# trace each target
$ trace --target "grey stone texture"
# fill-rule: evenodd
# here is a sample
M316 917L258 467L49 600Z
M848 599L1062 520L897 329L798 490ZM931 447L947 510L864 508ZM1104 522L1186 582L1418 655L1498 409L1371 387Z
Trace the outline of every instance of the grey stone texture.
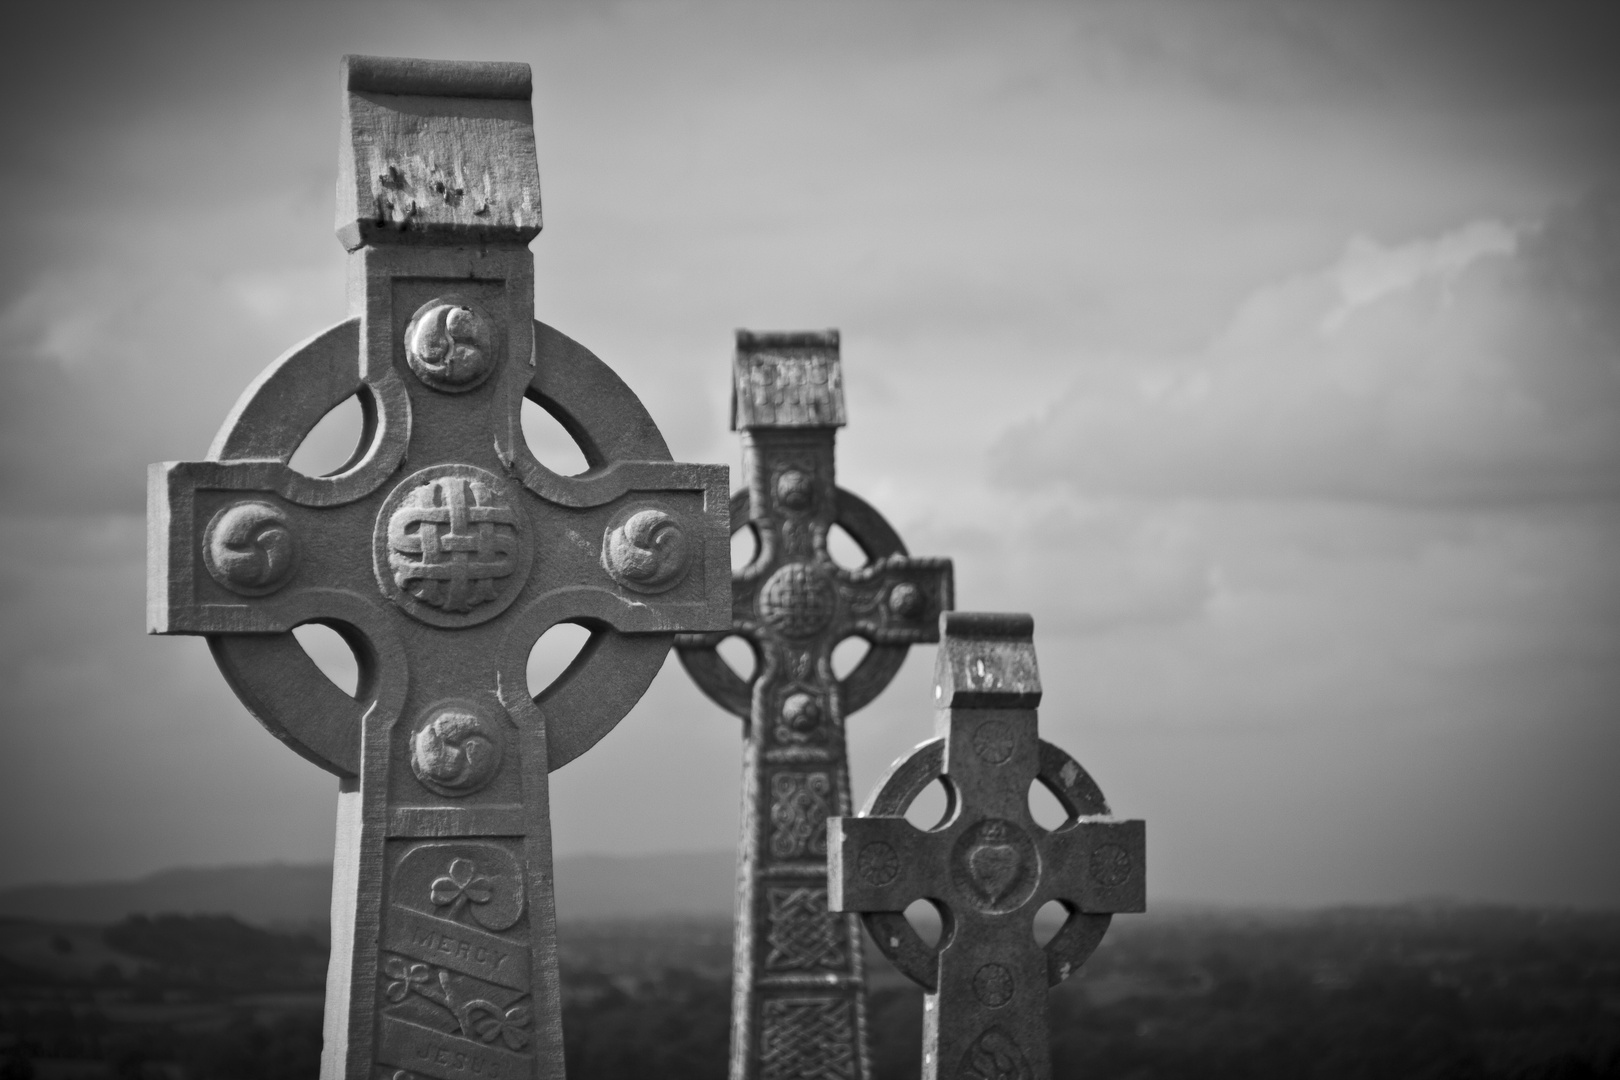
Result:
M851 809L844 728L845 718L872 701L896 674L911 644L937 640L937 616L952 605L952 572L949 560L910 557L896 533L873 508L835 484L834 441L845 415L838 333L738 333L733 373L733 427L742 433L747 488L731 498L731 529L752 528L759 548L751 563L734 574L732 620L726 632L677 638L679 657L702 691L746 722L730 1064L732 1080L844 1079L869 1077L861 936L855 917L830 914L827 907L827 818ZM757 660L754 676L746 682L728 667L714 647L730 634L748 641ZM841 568L828 554L828 532L836 524L848 531L867 557L860 569ZM846 679L836 677L831 663L834 646L851 635L867 640L870 649Z
M1114 820L1097 784L1068 754L1038 737L1036 709L1042 694L1029 615L945 613L935 675L938 735L892 765L858 817L835 817L828 823L829 909L860 914L876 944L902 972L925 988L923 1077L927 1080L1049 1080L1051 1073L1046 990L1074 973L1097 946L1115 913L1145 910L1144 822ZM930 784L943 777L949 800L942 823L927 831L912 826L902 814ZM944 930L938 947L926 944L902 915L911 902L927 899L943 910ZM1068 815L1065 824L1047 832L1031 816L1028 794L1036 781L1051 791ZM1033 919L1040 906L1055 899L1068 910L1067 920L1044 948L1034 943Z
M563 1075L547 774L587 750L622 718L660 669L676 633L731 626L726 468L674 463L651 417L624 383L587 349L533 318L533 240L542 224L527 65L346 57L343 68L343 133L336 225L350 256L350 317L288 351L246 390L202 462L154 464L149 475L149 631L205 635L221 671L256 718L292 749L340 778L323 1078L557 1077ZM294 449L324 413L353 394L364 405L366 432L353 459L336 474L310 479L287 466ZM549 410L577 439L591 468L579 477L557 476L530 455L519 422L525 396ZM581 622L593 632L582 658L536 699L524 674L533 642L559 621ZM306 621L336 627L362 661L357 700L330 684L289 632Z

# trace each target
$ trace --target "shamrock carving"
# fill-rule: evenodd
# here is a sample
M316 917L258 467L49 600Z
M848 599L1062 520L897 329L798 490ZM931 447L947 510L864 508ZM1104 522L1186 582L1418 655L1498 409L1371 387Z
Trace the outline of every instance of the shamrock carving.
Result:
M425 984L430 973L428 965L421 963L408 964L400 958L391 957L385 962L384 972L392 981L385 988L385 994L390 1001L396 1003L403 1001L413 989L418 989Z
M498 1038L504 1041L510 1049L519 1050L527 1045L529 1036L525 1030L530 1022L529 1008L523 1004L515 1005L503 1011L494 1003L482 999L469 1002L463 1006L459 1018L464 1034L475 1035L486 1043L492 1043Z
M435 879L431 884L430 899L436 907L449 906L448 917L455 918L469 903L480 904L488 903L492 896L491 881L487 878L478 874L475 866L469 859L457 858L451 862L446 875Z

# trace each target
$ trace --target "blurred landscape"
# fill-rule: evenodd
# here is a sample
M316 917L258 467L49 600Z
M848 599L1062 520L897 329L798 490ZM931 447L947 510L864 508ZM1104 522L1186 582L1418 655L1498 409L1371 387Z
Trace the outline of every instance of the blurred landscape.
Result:
M1109 1078L1515 1078L1549 1080L1620 1076L1620 913L1538 910L1432 902L1395 906L1264 912L1159 904L1149 915L1119 918L1086 968L1051 994L1055 1077ZM325 866L178 871L131 883L13 890L0 895L0 1080L118 1077L152 1080L300 1080L318 1074L325 962ZM571 1078L717 1078L725 1075L731 950L728 873L717 873L728 852L698 855L560 860L559 928L567 1066ZM918 1077L922 995L873 952L870 958L872 1052L877 1080ZM145 906L166 902L191 910L167 912Z

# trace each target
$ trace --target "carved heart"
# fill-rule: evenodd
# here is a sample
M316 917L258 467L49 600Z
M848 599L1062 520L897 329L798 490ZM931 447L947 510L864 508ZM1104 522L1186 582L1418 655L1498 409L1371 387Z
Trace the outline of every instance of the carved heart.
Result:
M1014 845L1003 843L978 845L969 855L968 864L976 882L992 904L999 903L1011 889L1019 876L1021 865L1020 855Z

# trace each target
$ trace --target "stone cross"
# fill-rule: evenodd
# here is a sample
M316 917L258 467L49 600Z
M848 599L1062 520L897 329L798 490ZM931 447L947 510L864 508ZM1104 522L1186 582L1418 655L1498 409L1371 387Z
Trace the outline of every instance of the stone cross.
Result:
M738 331L733 384L733 428L741 432L747 487L731 500L731 529L753 528L759 547L753 562L733 575L733 620L725 633L677 638L680 658L701 689L723 707L747 720L735 946L730 1076L732 1080L869 1077L866 1034L861 933L854 917L827 913L826 818L851 809L843 721L875 698L896 674L911 644L936 640L938 613L951 606L952 575L949 560L910 558L896 533L874 509L835 484L834 441L845 415L838 332L765 334ZM729 634L746 639L757 660L751 684L738 677L714 649ZM836 523L847 531L867 557L861 569L842 568L828 555L828 532ZM835 645L850 636L866 639L870 649L847 678L839 680L830 663Z
M860 912L875 942L900 970L925 988L923 1073L924 1080L1050 1080L1046 990L1071 975L1097 947L1114 913L1145 910L1143 821L1114 821L1096 783L1068 754L1038 737L1036 709L1041 691L1032 638L1033 622L1028 615L946 613L936 671L939 735L893 765L858 817L838 817L829 822L829 905L834 911ZM930 831L919 830L900 815L924 789L943 776L949 797L944 821ZM903 916L904 908L922 898L943 907L943 937L937 949L926 945ZM1050 833L1034 823L1027 799L1036 780L1054 794L1069 818ZM1044 949L1033 938L1033 916L1052 899L1068 910L1067 920Z
M502 1080L563 1075L547 774L594 745L635 702L663 663L675 631L728 627L727 469L676 463L636 395L588 350L534 319L532 241L542 226L527 65L345 58L337 235L350 253L351 318L291 349L247 389L202 462L153 465L149 479L149 630L205 635L220 669L256 718L294 750L341 778L322 1076L328 1080ZM311 479L288 467L290 455L323 414L357 394L367 421L359 450L339 472ZM576 478L554 474L530 455L520 429L524 397L548 409L578 441L591 468ZM288 631L310 621L333 626L355 649L362 672L356 700L327 681ZM536 699L524 675L533 642L560 621L584 624L592 635L577 661Z

